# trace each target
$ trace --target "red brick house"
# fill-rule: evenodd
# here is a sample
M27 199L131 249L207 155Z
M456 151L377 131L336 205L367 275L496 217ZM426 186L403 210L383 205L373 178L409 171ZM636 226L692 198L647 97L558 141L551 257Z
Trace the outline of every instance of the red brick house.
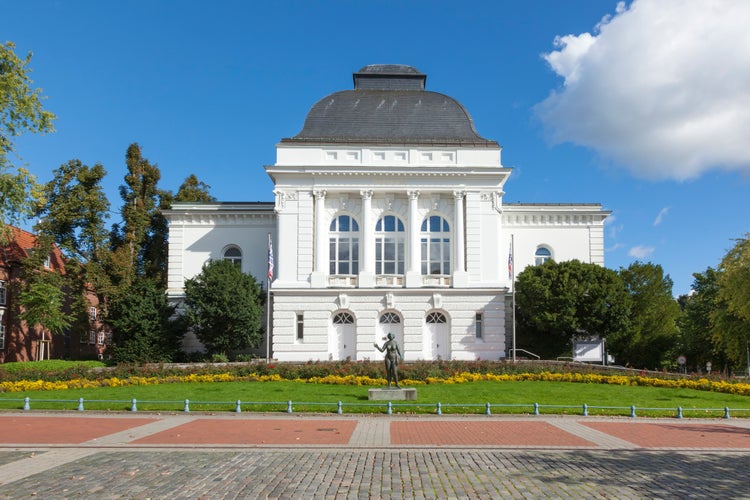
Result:
M19 319L20 308L16 302L18 291L22 284L22 262L36 246L36 236L32 233L12 226L10 243L0 247L0 362L25 361L44 359L87 359L102 358L111 337L99 318L96 295L92 293L87 293L90 306L88 314L88 328L81 326L69 329L62 335L51 335L42 331L38 325L29 325ZM64 257L56 246L43 264L48 272L65 273Z

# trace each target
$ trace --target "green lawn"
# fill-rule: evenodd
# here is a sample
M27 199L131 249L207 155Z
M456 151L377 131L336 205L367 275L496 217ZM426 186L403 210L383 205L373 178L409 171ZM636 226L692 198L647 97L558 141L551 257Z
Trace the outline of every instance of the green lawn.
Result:
M676 416L677 407L682 407L684 417L722 417L725 407L731 408L731 417L750 416L750 397L685 389L554 382L491 382L487 381L448 385L431 385L417 386L418 398L416 402L393 402L392 413L435 413L438 401L444 413L485 413L485 403L491 403L491 413L533 413L535 402L540 405L539 412L545 414L582 414L584 404L588 404L588 414L630 415L630 405L636 406L638 416ZM284 381L280 382L239 382L174 384L52 391L42 391L0 394L0 409L18 409L23 407L23 399L29 396L31 409L77 409L79 398L84 398L84 409L120 411L131 409L131 400L136 398L138 411L183 411L185 398L189 400L189 410L194 411L235 411L237 399L242 401L242 411L286 412L288 401L293 401L293 412L337 412L337 402L342 401L344 413L386 413L386 402L368 401L368 386L356 386L311 384Z

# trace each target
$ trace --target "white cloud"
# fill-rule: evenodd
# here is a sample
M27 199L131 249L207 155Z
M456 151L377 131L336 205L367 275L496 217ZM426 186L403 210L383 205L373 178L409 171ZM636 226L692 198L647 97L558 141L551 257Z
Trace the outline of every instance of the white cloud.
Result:
M646 258L651 255L655 251L654 247L640 245L633 247L628 251L628 255L635 258L640 259Z
M665 207L660 210L660 211L653 223L654 226L658 226L663 220L665 216L666 216L670 209L670 207Z
M634 0L629 7L619 3L614 15L604 17L592 34L566 35L555 38L556 50L543 56L553 70L565 80L562 87L536 106L535 110L555 142L571 142L591 148L603 157L623 166L639 178L684 180L697 177L711 169L734 170L750 174L750 149L746 145L750 130L750 40L747 23L750 18L750 2L731 0Z

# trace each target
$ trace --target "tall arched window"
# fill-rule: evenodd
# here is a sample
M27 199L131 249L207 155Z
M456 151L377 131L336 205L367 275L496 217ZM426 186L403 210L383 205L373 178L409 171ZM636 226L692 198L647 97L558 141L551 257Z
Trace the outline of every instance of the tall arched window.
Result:
M421 229L421 271L423 275L450 275L450 256L451 238L449 226L446 220L439 216L429 216L423 221Z
M232 262L236 266L241 268L242 258L242 252L238 247L234 246L230 246L224 250L223 259Z
M543 264L547 261L552 259L552 255L549 249L545 247L539 247L535 253L535 265L539 265Z
M357 221L352 217L348 215L340 215L331 222L330 229L330 267L329 271L331 275L355 275L359 273L359 227Z
M375 230L376 254L376 274L382 275L386 274L404 274L404 244L405 240L404 233L404 224L398 217L391 215L386 215L377 222Z

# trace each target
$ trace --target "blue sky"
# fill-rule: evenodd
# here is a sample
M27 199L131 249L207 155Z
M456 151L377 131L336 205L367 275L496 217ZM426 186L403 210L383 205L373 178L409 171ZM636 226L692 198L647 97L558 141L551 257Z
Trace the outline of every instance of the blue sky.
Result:
M329 93L352 88L352 73L368 64L409 64L427 74L427 89L455 97L469 110L479 134L503 145L503 166L515 169L506 187L505 202L597 202L613 212L605 230L606 266L617 269L638 260L660 264L674 281L674 295L688 293L695 273L716 265L736 239L750 231L747 214L750 189L750 40L745 24L750 17L750 3L727 0L639 0L623 2L597 0L449 2L439 1L278 1L274 2L131 0L0 0L0 39L15 42L19 55L32 51L33 82L45 92L45 107L57 115L54 135L21 137L16 143L19 155L41 182L50 181L52 170L71 159L103 164L109 174L105 186L116 222L120 201L117 190L125 173L124 154L129 144L139 142L146 157L161 168L161 187L175 191L191 172L211 186L211 193L221 201L272 201L272 185L262 167L274 163L276 142L299 133L310 106Z

